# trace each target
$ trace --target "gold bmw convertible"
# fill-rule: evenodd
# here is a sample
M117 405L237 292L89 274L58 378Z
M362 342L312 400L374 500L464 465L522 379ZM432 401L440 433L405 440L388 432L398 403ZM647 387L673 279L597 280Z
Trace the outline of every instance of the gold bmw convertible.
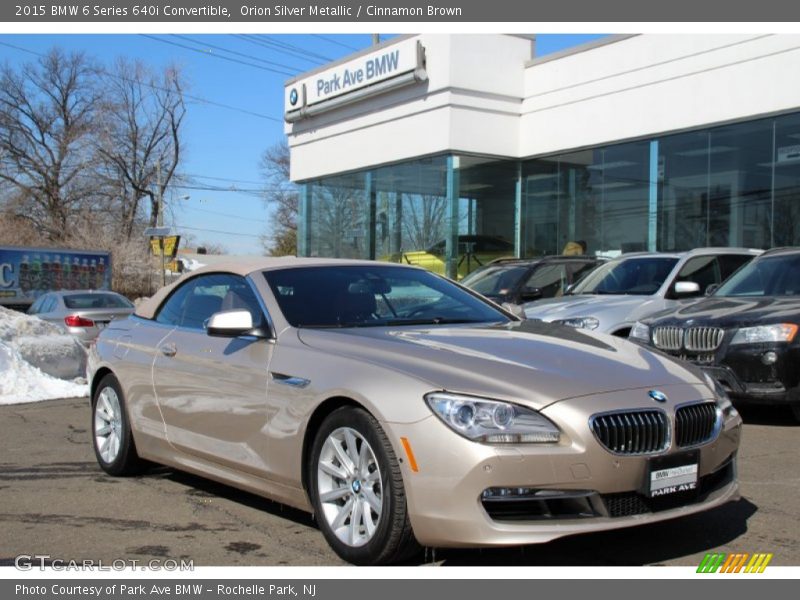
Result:
M208 267L188 274L141 305L129 320L112 322L89 352L94 450L101 467L111 475L128 475L154 462L198 474L314 513L325 539L343 559L360 565L402 561L423 546L494 546L540 543L564 536L660 521L702 511L737 498L736 461L742 421L722 390L692 367L618 338L537 321L522 321L467 289L420 268L372 262L325 259L270 258Z

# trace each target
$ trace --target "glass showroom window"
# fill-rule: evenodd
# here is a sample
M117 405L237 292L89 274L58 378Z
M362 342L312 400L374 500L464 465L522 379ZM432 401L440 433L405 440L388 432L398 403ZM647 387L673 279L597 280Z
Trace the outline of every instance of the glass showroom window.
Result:
M301 229L307 240L305 254L311 256L346 258L369 258L370 249L369 206L369 199L367 191L367 175L364 171L350 174L326 178L305 184L306 206L303 214L305 230Z
M771 246L772 195L773 119L768 119L710 129L709 159L708 226L707 246L726 246L767 247Z
M459 279L475 269L495 259L515 256L515 242L516 188L519 171L519 161L461 155L454 158L453 163L457 178L457 243L453 245L456 251L454 268Z
M774 238L772 246L793 246L800 245L800 113L778 117L775 121L774 185Z
M647 141L593 149L523 162L524 250L529 255L561 253L569 242L585 242L589 254L615 255L625 251L646 250L648 241L650 145Z
M707 131L702 131L669 136L659 141L658 172L658 236L657 251L677 251L706 246L708 237L709 189L709 135Z
M431 247L446 239L448 228L447 193L446 184L447 158L443 156L426 158L379 168L374 171L372 178L375 194L375 224L376 258L394 262L413 263L417 262L444 263L439 259L426 255Z

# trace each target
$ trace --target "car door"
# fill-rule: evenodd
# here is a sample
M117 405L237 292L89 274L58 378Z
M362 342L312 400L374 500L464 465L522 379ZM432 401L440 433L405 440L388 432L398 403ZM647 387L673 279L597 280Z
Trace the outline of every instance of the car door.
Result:
M208 336L205 327L211 315L221 310L244 308L250 311L255 325L267 328L267 317L252 288L245 278L231 274L209 274L190 279L173 293L156 315L156 321L176 326L159 344L153 366L153 381L155 393L165 426L167 439L176 449L226 466L253 472L262 472L264 443L262 433L267 411L267 376L273 349L272 340L251 336L232 338Z

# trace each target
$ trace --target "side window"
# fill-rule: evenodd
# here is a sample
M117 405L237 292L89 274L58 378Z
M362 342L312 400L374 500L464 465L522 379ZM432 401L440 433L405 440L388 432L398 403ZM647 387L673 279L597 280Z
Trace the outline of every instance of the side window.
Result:
M523 292L529 291L535 288L541 290L543 298L550 298L562 293L567 284L567 279L566 268L564 264L546 264L537 269L533 273L524 284L523 288Z
M567 264L567 269L568 283L571 284L577 282L585 275L596 267L598 263L591 262L587 263L577 262Z
M249 311L253 318L254 326L258 327L264 324L263 313L251 288L243 277L229 274L211 274L193 278L176 291L162 306L156 317L157 322L165 323L200 330L205 329L208 319L216 312L227 310L244 309Z
M42 307L47 298L47 294L38 298L29 308L27 314L33 315L38 314L42 312Z
M160 323L176 326L180 325L182 318L184 305L187 297L192 291L196 284L196 278L184 284L175 291L162 305L156 315L155 320Z
M675 281L688 281L698 283L702 293L710 285L721 281L720 277L719 264L716 256L701 256L690 259L681 269Z
M717 258L719 260L721 281L725 280L741 267L751 261L753 257L749 255L722 255Z
M56 308L57 302L57 297L50 295L46 301L42 306L41 312L46 313L52 312Z

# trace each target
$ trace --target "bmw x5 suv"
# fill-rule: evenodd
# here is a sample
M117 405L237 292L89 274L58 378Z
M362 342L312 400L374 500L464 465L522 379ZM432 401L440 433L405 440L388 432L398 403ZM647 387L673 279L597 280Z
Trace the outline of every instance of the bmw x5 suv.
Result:
M743 267L708 297L687 306L657 313L635 324L629 338L699 365L722 384L734 401L767 404L785 404L790 407L796 420L800 421L800 303L800 248L772 249Z

